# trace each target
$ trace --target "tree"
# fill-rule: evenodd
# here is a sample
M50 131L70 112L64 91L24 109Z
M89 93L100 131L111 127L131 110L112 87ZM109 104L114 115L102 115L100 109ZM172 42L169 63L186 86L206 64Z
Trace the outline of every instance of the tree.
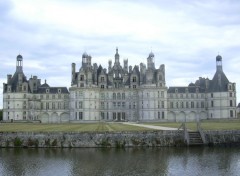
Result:
M4 110L0 109L0 121L3 120L3 111Z

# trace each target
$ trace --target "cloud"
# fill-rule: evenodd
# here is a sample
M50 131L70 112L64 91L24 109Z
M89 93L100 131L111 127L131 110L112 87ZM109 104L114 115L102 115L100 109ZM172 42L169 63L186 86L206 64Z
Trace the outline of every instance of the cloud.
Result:
M240 37L238 34L240 30L240 2L236 0L229 1L203 0L205 1L193 0L189 1L185 0L173 1L158 0L156 1L97 1L93 0L87 1L56 1L38 0L32 1L28 0L0 1L0 55L1 67L0 80L6 83L6 75L15 73L15 61L16 57L19 53L23 55L24 61L23 60L24 71L28 78L32 75L36 75L42 80L47 79L50 86L70 86L71 63L75 62L78 70L81 65L81 55L85 51L92 56L92 62L107 67L109 58L114 61L115 50L118 46L120 55L120 62L123 63L123 59L128 58L129 65L137 65L141 62L145 63L149 53L153 51L155 55L155 64L158 69L160 64L165 64L166 70L166 81L168 86L185 86L202 76L212 78L215 72L215 58L218 52L223 56L223 68L230 81L237 82L238 93L240 89L238 85L239 81L238 76L240 72L238 68L240 58L239 57ZM0 84L0 89L2 89L2 84Z

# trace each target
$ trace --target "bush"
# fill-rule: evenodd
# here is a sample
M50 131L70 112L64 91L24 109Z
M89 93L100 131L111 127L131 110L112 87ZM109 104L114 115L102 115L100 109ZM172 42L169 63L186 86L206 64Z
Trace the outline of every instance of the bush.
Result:
M14 140L14 146L16 147L20 147L22 144L23 143L20 138L16 137Z

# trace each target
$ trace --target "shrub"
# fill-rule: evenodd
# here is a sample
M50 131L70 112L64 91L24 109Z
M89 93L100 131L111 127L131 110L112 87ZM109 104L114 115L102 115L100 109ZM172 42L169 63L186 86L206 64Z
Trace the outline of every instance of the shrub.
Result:
M20 147L22 144L23 143L20 138L16 137L14 140L14 146L16 147Z

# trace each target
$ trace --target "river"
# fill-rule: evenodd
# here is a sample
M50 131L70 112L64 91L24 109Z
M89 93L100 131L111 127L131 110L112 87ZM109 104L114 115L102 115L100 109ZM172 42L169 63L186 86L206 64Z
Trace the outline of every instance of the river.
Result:
M0 148L0 173L4 176L18 176L22 175L31 176L59 176L63 175L70 176L77 176L81 175L86 176L159 176L164 175L175 176L211 175L209 176L226 175L240 175L240 147L194 147L190 148L182 147L164 148L129 148L125 149L103 148L83 148L59 149L61 148L47 149L42 148L36 149L26 149L20 148L16 149L12 148Z

